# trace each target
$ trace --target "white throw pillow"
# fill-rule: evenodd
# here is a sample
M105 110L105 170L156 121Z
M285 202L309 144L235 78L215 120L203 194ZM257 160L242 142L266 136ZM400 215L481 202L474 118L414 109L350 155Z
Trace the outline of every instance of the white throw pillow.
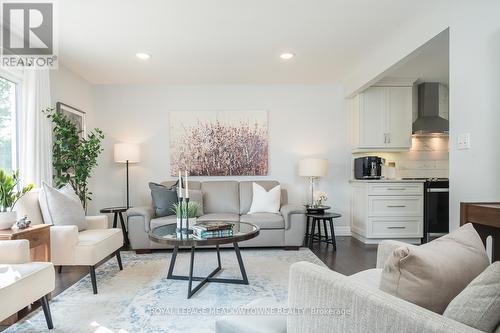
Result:
M50 224L58 226L65 225L77 225L79 232L88 228L88 224L85 218L85 212L79 198L69 183L60 189L53 188L44 182L42 184L42 189L39 194L39 202L45 224Z
M261 186L254 182L253 185L253 194L252 203L248 214L259 213L279 213L280 206L281 190L281 186L279 185L276 186L269 191L267 191Z

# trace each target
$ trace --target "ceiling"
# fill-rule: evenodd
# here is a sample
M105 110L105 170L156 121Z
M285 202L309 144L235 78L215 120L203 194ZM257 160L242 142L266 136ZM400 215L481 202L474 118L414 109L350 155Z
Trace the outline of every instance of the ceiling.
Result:
M348 73L376 47L378 43L396 33L398 28L432 10L437 0L308 0L143 0L72 0L58 2L58 19L59 58L61 63L93 84L130 84L153 83L176 84L224 84L299 83L303 84L335 82ZM141 61L135 57L136 52L147 52L153 56L149 61ZM290 62L280 59L279 54L286 51L297 54Z
M386 72L386 77L382 80L401 79L406 78L415 79L419 82L437 82L449 85L449 30L447 29L410 54L409 56L399 62Z

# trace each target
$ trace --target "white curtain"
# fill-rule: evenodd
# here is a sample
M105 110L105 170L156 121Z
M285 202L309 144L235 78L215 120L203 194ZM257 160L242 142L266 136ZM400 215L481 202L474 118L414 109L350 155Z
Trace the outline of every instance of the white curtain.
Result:
M19 166L21 179L23 185L34 183L37 187L41 186L42 181L52 184L52 126L50 121L42 111L51 107L50 84L49 71L44 69L26 69L23 76L22 89L21 111L19 117Z

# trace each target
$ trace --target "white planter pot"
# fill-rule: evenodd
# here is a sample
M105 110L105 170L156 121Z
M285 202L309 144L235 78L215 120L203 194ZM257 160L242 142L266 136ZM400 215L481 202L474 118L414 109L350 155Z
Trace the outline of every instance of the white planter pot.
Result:
M177 218L177 229L185 228L186 226L186 219L182 219L182 222L180 218ZM195 226L196 222L196 217L194 218L189 218L189 228L191 229L194 224Z
M17 212L13 211L11 212L0 212L0 230L9 229L16 223L17 219Z

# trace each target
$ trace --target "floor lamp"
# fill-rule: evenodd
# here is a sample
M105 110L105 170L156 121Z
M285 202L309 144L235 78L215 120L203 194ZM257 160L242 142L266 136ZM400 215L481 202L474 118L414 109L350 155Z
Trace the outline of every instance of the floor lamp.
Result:
M321 177L325 177L327 174L328 165L328 161L324 159L307 158L299 161L299 175L305 177L309 177L310 197L310 201L309 205L312 206L314 205L314 179Z
M129 195L129 164L136 163L140 163L140 152L139 145L135 144L122 143L114 144L114 161L117 163L126 163L126 209L130 208Z

